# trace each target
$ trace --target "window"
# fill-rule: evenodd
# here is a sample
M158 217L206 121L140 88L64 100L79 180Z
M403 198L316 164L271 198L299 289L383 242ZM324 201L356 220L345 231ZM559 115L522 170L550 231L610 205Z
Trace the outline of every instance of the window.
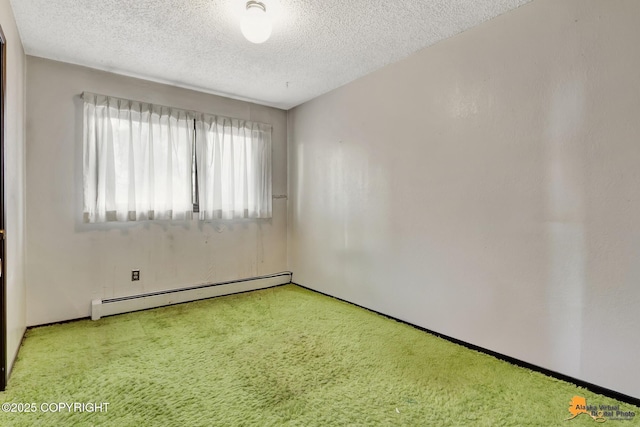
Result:
M86 222L131 221L154 219L189 219L195 215L201 219L267 218L272 216L271 175L271 129L269 125L193 112L99 95L84 93L84 166L84 217Z

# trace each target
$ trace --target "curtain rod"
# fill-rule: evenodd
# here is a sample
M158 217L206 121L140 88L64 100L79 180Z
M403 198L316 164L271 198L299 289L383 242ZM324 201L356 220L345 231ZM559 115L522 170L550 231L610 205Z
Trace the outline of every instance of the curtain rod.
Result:
M195 115L205 115L217 117L224 119L235 120L239 120L255 124L266 126L272 128L271 124L260 122L254 121L247 119L235 118L218 114L206 113L194 110L187 109L159 104L154 103L145 101L135 100L114 96L101 94L87 91L83 91L79 96L84 100L86 95L97 96L101 96L107 98L111 98L127 102L135 102L148 105L162 108L166 108L174 110L178 110L187 113L191 113Z

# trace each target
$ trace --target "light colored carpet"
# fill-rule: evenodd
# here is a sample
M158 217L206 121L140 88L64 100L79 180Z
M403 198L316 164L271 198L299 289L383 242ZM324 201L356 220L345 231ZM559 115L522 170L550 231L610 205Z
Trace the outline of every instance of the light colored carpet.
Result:
M293 285L106 318L94 323L89 320L29 329L6 392L0 394L1 403L35 404L35 413L0 413L0 426L317 426L577 426L594 425L595 421L585 413L568 422L570 400L577 395L586 398L588 404L619 405L638 414L639 409L462 347L359 308ZM41 405L54 402L108 402L107 412L42 412ZM637 425L637 419L619 425Z

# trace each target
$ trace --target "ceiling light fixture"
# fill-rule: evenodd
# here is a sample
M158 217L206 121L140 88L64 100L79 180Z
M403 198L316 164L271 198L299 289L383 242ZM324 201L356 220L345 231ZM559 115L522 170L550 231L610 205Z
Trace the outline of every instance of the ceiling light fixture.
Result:
M272 24L270 16L267 14L267 10L265 4L258 1L251 0L246 3L246 10L241 23L241 29L242 33L248 41L258 44L262 43L269 39L272 31Z

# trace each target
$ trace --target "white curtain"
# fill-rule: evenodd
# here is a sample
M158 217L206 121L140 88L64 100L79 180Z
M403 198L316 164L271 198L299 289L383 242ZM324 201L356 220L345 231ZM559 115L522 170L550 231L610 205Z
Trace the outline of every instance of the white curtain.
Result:
M84 211L85 221L92 222L117 221L131 221L149 219L183 219L191 217L193 208L192 193L192 153L194 125L192 114L181 110L99 95L84 93L84 157L83 161L84 189Z
M269 218L272 216L271 159L271 126L258 123L203 114L199 114L196 121L196 153L198 180L199 208L199 219Z

